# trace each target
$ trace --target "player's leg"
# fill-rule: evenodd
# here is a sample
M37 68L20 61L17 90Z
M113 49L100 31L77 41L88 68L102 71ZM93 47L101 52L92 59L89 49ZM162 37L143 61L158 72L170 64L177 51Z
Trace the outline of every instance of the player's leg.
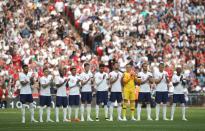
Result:
M152 102L151 97L151 93L145 93L145 101L147 104L146 108L147 110L147 120L152 120L151 115L151 100Z
M173 121L174 120L174 116L176 105L176 104L178 101L178 94L174 94L173 97L173 102L171 110L171 120Z
M132 90L130 93L130 104L131 116L131 120L136 121L135 116L135 102L136 98L135 94L135 90Z
M108 118L108 91L103 91L105 92L101 92L103 93L102 96L103 101L104 105L104 109L105 117L106 120L110 120Z
M67 118L67 112L68 102L68 98L66 97L62 97L62 101L63 111L63 122L70 122Z
M124 96L123 101L123 108L122 113L123 117L123 121L127 121L126 116L127 107L129 98L129 91L125 89L124 88L123 94L123 98Z
M59 122L59 107L63 106L62 105L62 97L58 96L56 96L56 106L55 110L56 122Z
M163 104L163 120L166 120L164 121L168 120L166 115L167 111L167 107L168 97L168 92L163 92L163 96L162 100Z
M113 113L114 103L116 100L116 92L111 92L110 99L111 103L109 109L110 116L109 121L113 121Z
M121 115L122 109L122 99L123 101L122 97L122 93L120 91L117 96L117 100L118 106L117 108L118 118L119 121L122 121Z
M35 120L34 115L34 110L33 99L32 94L28 94L30 95L27 95L27 102L29 103L29 107L31 115L31 122L37 122L39 121Z
M75 95L74 98L75 112L75 121L79 122L80 120L78 117L79 108L80 104L80 99L79 95Z
M154 120L158 121L159 120L160 106L162 100L162 96L161 92L156 92L155 103L156 101L156 119Z
M46 102L47 108L47 120L45 121L49 122L53 122L55 121L51 120L50 116L51 112L51 107L50 109L51 105L51 96L47 96L47 104Z
M25 123L25 106L26 108L25 102L26 104L25 100L26 98L24 97L27 97L23 94L20 94L20 101L22 104L21 110L22 118L22 123Z
M84 121L84 111L86 99L86 92L82 92L81 95L81 104L80 108L81 114L81 121Z
M99 106L102 101L101 98L101 92L97 91L96 96L96 121L99 121Z
M91 108L92 96L92 92L89 92L87 95L87 108L86 106L87 110L87 121L93 121L91 118Z
M141 91L139 94L139 95L137 107L137 121L140 121L141 119L141 109L142 103L144 100L144 95Z
M44 96L40 96L40 102L39 115L39 121L42 122L43 122L43 111L45 104L46 99L45 101L46 97Z
M187 121L186 116L186 110L185 103L186 103L184 94L180 94L180 100L182 111L182 120Z

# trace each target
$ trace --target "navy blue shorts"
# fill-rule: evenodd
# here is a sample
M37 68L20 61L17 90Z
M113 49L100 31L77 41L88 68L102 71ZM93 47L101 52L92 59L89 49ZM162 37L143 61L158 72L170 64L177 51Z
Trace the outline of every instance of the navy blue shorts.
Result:
M158 92L157 90L156 94L155 101L157 104L160 104L162 101L164 105L165 104L168 102L168 92Z
M139 95L138 101L142 103L143 102L151 103L151 93L149 92L140 92Z
M68 103L68 98L66 97L60 96L56 96L56 107L61 107L62 105L65 109L67 107Z
M173 97L173 103L186 103L185 99L185 95L183 94L174 94Z
M26 102L31 103L33 102L33 99L32 94L20 94L20 102L23 104L28 103Z
M92 92L81 92L81 102L83 103L87 102L89 105L92 101Z
M51 96L40 96L40 106L45 106L46 105L48 107L52 106L51 105Z
M111 103L112 102L118 101L116 102L120 103L122 102L122 93L120 92L111 92L110 99Z
M107 105L108 101L108 91L97 91L96 96L96 104L98 105L102 103L104 103L104 105Z
M69 106L79 106L80 104L80 96L78 95L69 95Z

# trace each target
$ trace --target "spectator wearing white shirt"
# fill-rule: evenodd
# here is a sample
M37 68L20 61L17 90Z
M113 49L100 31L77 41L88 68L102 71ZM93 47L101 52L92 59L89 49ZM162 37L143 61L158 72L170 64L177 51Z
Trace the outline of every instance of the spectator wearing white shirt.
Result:
M80 75L82 89L81 87L81 121L84 121L84 113L85 103L87 103L87 121L93 121L90 116L91 110L92 94L92 89L93 79L93 75L90 70L90 65L89 63L85 63L84 66L85 71Z
M20 101L22 104L21 113L22 111L22 123L25 123L25 109L26 105L24 104L29 103L29 107L31 115L31 122L37 122L39 121L35 120L34 115L34 110L33 101L31 85L33 82L33 74L30 72L28 72L28 65L23 65L22 68L23 68L23 72L20 72L19 75L20 85L21 83L20 88Z
M174 114L177 102L178 103L180 103L182 108L182 119L183 121L187 121L185 113L186 109L185 105L186 101L185 102L184 87L187 80L188 79L183 76L181 67L177 67L176 70L177 73L173 75L172 80L172 81L174 88L173 100L173 104L171 110L171 119L173 122L174 118Z
M100 64L99 67L99 72L96 73L94 77L95 78L96 90L97 90L96 97L96 121L99 121L99 106L102 102L104 104L105 118L107 121L108 119L108 105L107 107L108 99L108 87L109 89L108 84L109 78L107 73L104 72L104 68L105 66L104 64Z
M48 67L47 69L45 66L43 70L44 76L43 75L40 79L40 107L39 112L40 122L43 122L43 110L46 105L47 109L47 118L46 122L54 122L54 121L50 119L50 114L51 98L51 90L50 92L51 85L53 80L51 75L49 75Z
M69 91L69 109L68 107L69 115L69 120L71 120L72 110L73 107L75 110L75 121L80 121L79 117L78 119L78 114L80 102L80 80L79 76L76 75L76 67L71 67L71 74L68 78L68 85L70 90Z

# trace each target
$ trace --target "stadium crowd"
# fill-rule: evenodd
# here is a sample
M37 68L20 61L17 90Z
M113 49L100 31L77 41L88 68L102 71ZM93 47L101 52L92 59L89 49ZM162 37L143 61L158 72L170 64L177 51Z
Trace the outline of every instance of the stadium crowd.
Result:
M143 62L148 61L150 71L155 73L160 62L165 62L165 69L168 73L170 80L175 72L176 65L182 65L185 74L189 77L189 92L205 92L205 9L203 0L132 0L128 1L115 0L108 2L98 2L88 1L90 2L54 0L54 3L48 0L5 0L0 2L0 71L1 81L6 81L1 85L0 92L0 100L4 95L13 97L20 84L19 80L19 72L23 69L20 67L24 64L29 65L30 70L34 73L34 77L36 81L34 86L38 86L38 80L43 74L43 67L48 67L49 71L54 75L58 75L58 67L65 67L69 70L71 66L76 66L78 73L82 72L84 63L88 61L91 65L92 72L96 72L99 63L105 63L107 72L112 69L112 61L119 61L121 71L125 71L125 67L129 62L139 71ZM67 17L78 31L75 31L67 20ZM78 33L82 36L81 38Z

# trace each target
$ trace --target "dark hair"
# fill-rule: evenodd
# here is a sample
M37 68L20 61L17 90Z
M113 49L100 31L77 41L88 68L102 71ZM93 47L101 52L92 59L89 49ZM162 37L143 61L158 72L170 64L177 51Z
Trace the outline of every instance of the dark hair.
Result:
M43 71L48 70L48 69L49 68L45 67L44 66Z
M164 66L164 63L163 62L160 62L159 66L160 65Z
M149 64L147 62L143 62L142 64L142 68L145 64Z
M24 64L25 65L22 65L23 70L24 68L28 68L28 65Z
M74 66L73 65L70 69L71 71L77 68Z
M89 63L85 63L84 66L85 67L91 65Z
M106 66L104 64L100 64L99 67L101 68Z

